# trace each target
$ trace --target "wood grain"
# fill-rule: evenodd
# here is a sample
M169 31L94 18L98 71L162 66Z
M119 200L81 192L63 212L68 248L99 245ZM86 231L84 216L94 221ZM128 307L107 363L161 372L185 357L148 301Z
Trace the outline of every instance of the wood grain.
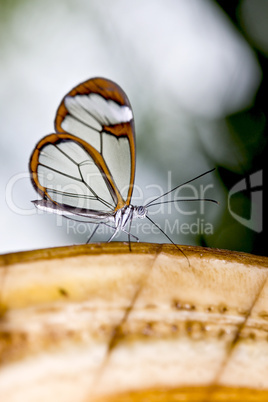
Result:
M114 242L110 244L96 244L30 251L4 255L0 256L0 396L5 402L22 401L154 401L268 401L268 258L243 253L197 247L179 246L189 259L190 264L180 251L171 245L149 244L133 244L131 253L127 244Z

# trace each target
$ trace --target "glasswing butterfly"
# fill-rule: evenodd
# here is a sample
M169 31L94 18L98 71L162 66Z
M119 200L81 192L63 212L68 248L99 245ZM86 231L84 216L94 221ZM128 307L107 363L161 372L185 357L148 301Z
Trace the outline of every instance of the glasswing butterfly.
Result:
M33 185L43 199L32 201L38 209L58 214L70 219L96 224L95 228L88 241L89 242L99 226L103 224L113 228L113 233L108 241L112 240L120 230L128 234L129 248L131 237L138 240L136 236L130 233L132 221L137 218L142 219L146 218L154 225L174 244L170 237L148 216L148 208L159 203L156 201L182 186L214 170L214 168L188 181L161 195L142 206L132 206L131 199L134 185L136 152L135 147L135 135L133 113L129 100L123 90L113 81L98 77L87 80L75 87L65 95L58 108L55 119L55 133L47 135L38 142L31 156L29 166ZM163 203L176 202L180 200L163 201ZM205 199L207 201L216 202L215 200Z

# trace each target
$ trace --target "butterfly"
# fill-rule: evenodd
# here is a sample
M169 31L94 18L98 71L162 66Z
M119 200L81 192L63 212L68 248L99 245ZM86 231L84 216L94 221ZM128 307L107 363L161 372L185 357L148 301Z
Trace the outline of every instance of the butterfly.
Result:
M101 77L96 77L79 84L65 95L58 108L55 119L55 132L46 136L39 141L32 153L29 164L32 184L43 199L33 201L34 205L41 210L61 215L69 219L80 220L97 225L88 240L89 243L100 224L111 227L113 232L108 241L110 241L121 231L127 234L130 246L130 238L139 239L130 232L133 219L147 219L154 225L174 244L170 237L148 216L148 209L157 204L159 199L177 189L180 185L152 200L145 205L135 206L130 203L134 186L136 155L134 121L132 109L126 94L115 82ZM184 183L186 184L214 170L214 168ZM162 201L165 202L175 202L180 200ZM205 199L216 203L215 200Z

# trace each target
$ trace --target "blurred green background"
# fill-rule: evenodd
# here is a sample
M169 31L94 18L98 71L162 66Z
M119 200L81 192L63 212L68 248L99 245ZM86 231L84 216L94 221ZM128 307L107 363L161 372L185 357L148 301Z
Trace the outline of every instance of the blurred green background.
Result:
M0 182L3 196L1 200L1 253L5 252L86 242L89 234L60 222L56 216L36 213L30 201L37 198L28 176L28 160L33 148L40 138L53 131L53 123L56 110L63 96L78 83L95 76L103 76L117 82L129 96L135 116L137 151L136 189L132 203L142 204L147 200L214 167L217 171L196 181L197 190L209 186L205 196L219 200L220 205L186 203L180 204L181 213L174 207L167 206L151 218L166 229L170 228L172 233L168 233L176 243L200 245L267 255L263 223L262 186L262 174L267 147L266 123L267 101L264 95L268 47L267 0L214 1L210 0L149 0L145 1L115 0L62 0L56 1L0 0L0 41L1 45L0 78L1 133L0 138L1 172ZM163 236L136 225L136 231L141 241L168 242ZM242 181L241 189L235 193L234 187ZM210 225L210 233L203 230L206 223ZM191 230L183 230L182 223L186 223ZM180 195L191 196L186 188ZM100 234L94 239L101 241L104 237Z

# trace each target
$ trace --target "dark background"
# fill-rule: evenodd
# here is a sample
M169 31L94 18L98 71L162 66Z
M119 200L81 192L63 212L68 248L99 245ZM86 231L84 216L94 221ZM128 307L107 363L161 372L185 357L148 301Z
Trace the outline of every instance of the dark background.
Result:
M248 164L245 166L241 165L241 174L237 175L234 171L228 169L224 166L218 166L219 174L223 182L227 189L231 188L233 184L237 182L244 177L247 178L250 174L262 169L266 166L265 159L267 160L267 110L268 106L267 97L267 41L265 47L261 42L267 34L263 29L267 22L266 18L268 9L266 1L259 1L255 2L256 11L249 28L247 21L243 21L241 7L243 2L238 0L230 2L226 2L222 0L215 1L222 8L245 39L255 52L263 74L261 83L255 98L254 103L251 108L226 117L232 129L235 141L239 141L244 146ZM262 255L267 255L267 234L265 224L261 233L252 233L249 229L247 234L251 247L252 253ZM250 192L244 192L243 197L240 201L242 206L245 210L243 215L246 217L250 216ZM265 204L263 203L262 217L263 221L266 214ZM265 174L263 180L263 189L264 191ZM252 11L254 11L254 2L252 2ZM255 31L259 31L258 35Z

